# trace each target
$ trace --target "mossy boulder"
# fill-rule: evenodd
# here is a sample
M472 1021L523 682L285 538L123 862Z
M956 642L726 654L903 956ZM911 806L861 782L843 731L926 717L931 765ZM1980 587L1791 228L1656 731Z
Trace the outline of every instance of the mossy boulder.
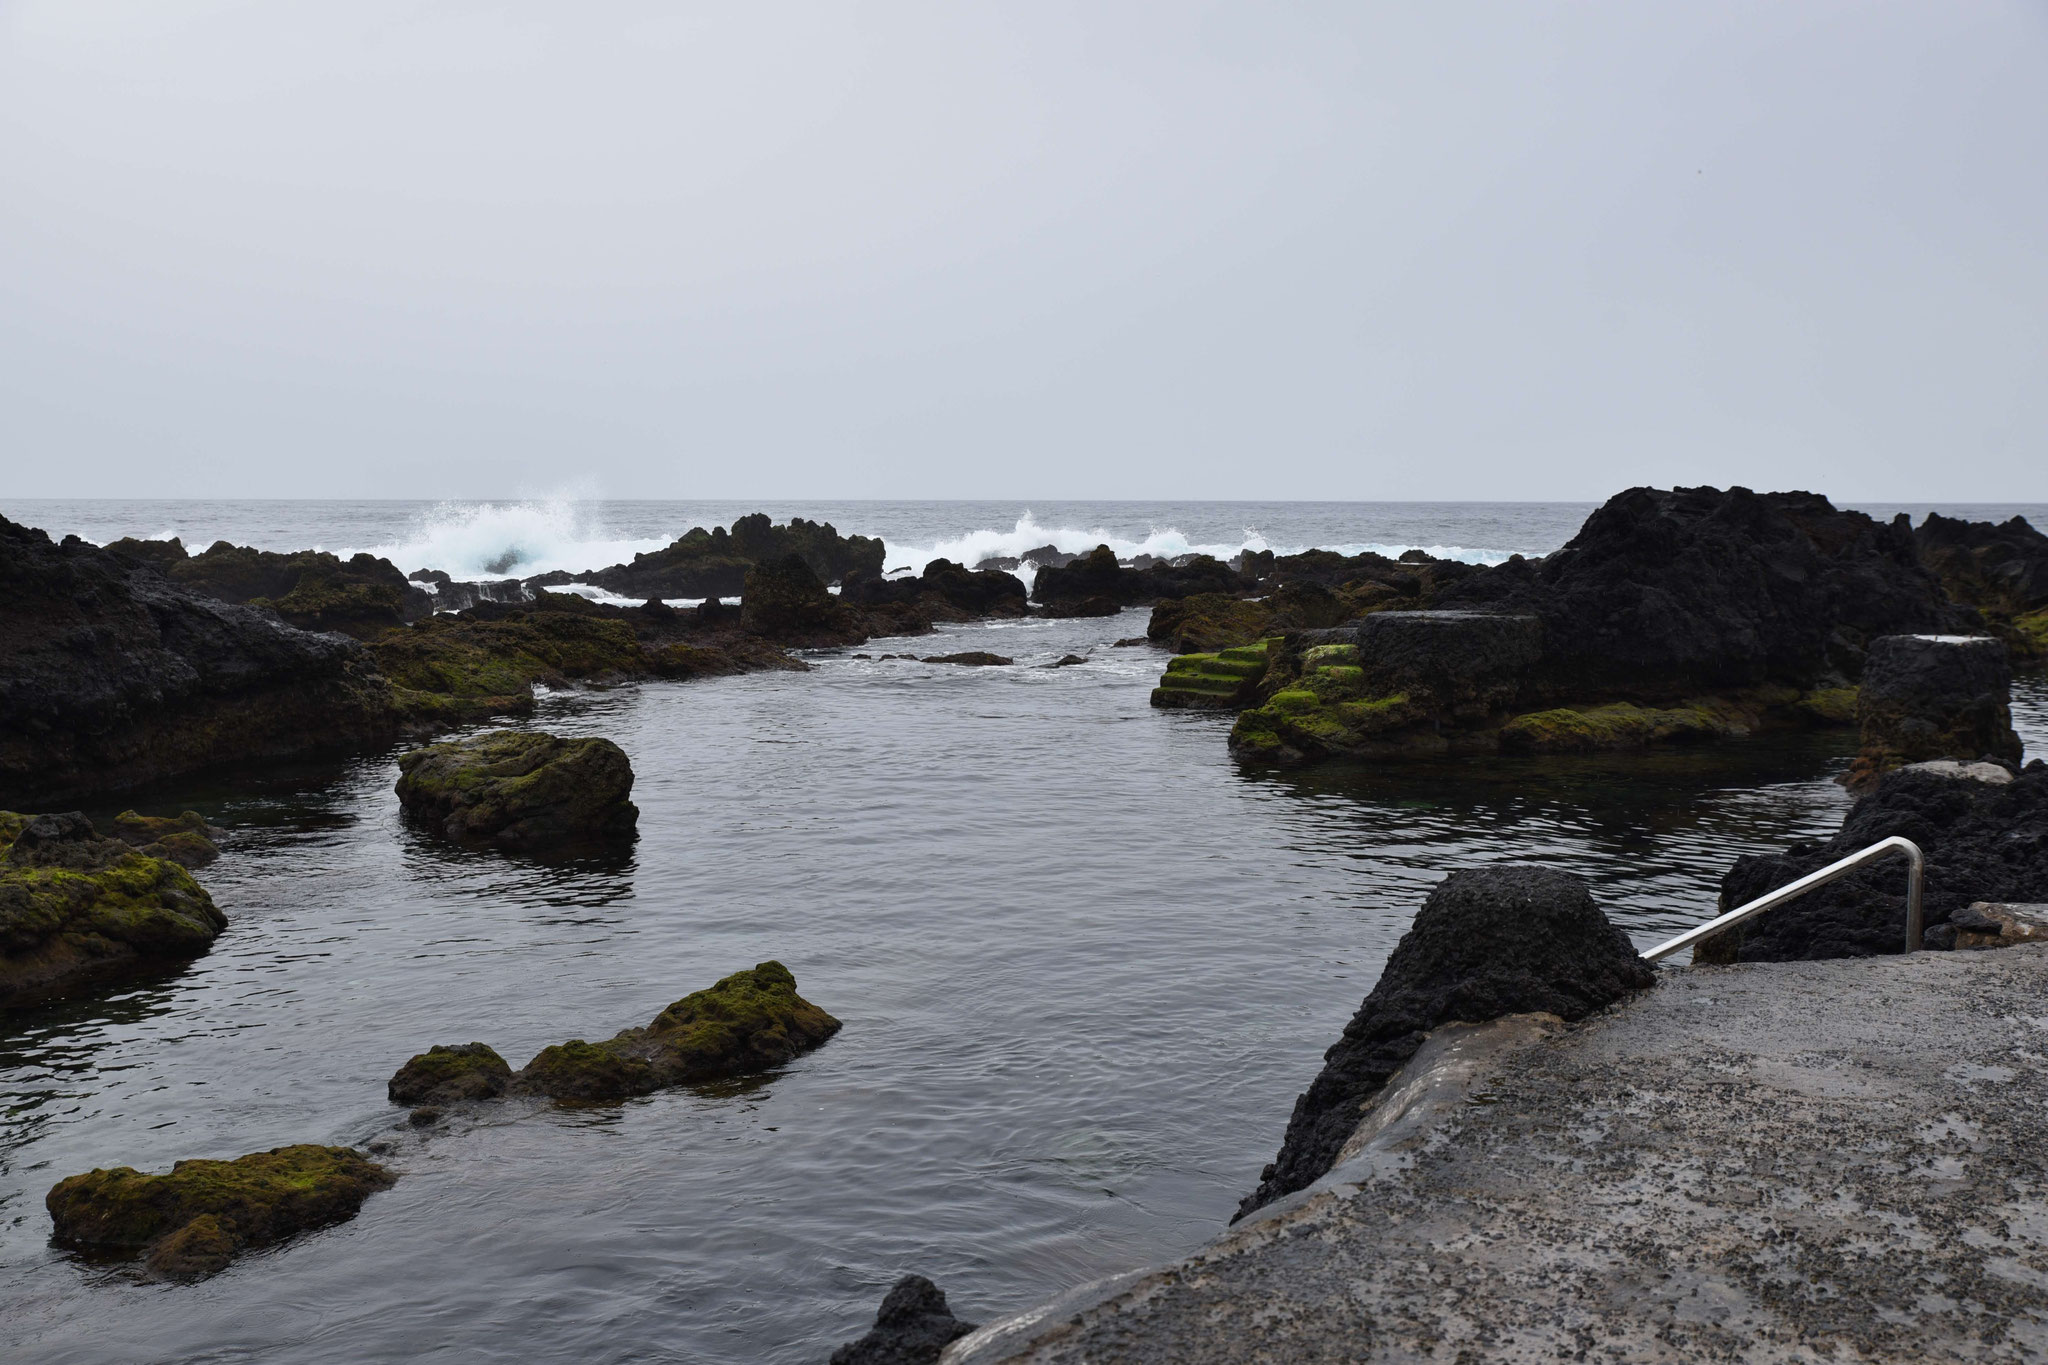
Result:
M369 1195L392 1186L396 1175L352 1149L305 1144L283 1147L231 1160L185 1160L166 1174L146 1174L127 1167L100 1169L60 1181L45 1198L59 1244L99 1254L143 1254L151 1270L173 1279L197 1279L221 1270L241 1251L278 1242L300 1232L352 1218Z
M569 595L542 592L533 603L436 616L374 637L367 643L380 671L390 680L399 707L415 719L451 724L492 715L531 713L533 687L623 681L661 671L627 622L578 610L591 605Z
M94 975L152 963L185 960L205 953L227 922L203 888L177 863L146 855L120 841L100 837L84 814L74 813L25 817L0 812L0 828L15 831L0 859L0 1005L24 1004Z
M1501 748L1513 752L1561 753L1633 748L1661 742L1707 741L1746 734L1753 728L1753 718L1707 700L1664 708L1645 707L1625 702L1553 709L1514 717L1500 731Z
M841 1022L797 994L795 978L780 962L769 961L727 977L670 1005L645 1028L630 1029L598 1044L577 1039L544 1049L514 1078L513 1089L567 1101L601 1102L621 1099L678 1084L719 1079L774 1068L818 1046L839 1030Z
M511 1083L512 1071L503 1058L486 1044L473 1042L453 1046L435 1045L408 1060L387 1082L387 1095L392 1102L409 1105L442 1105L463 1101L493 1098L503 1095Z
M527 849L592 838L609 839L630 836L637 821L637 808L628 800L634 780L630 761L614 742L599 738L568 739L540 732L500 731L427 747L402 755L396 791L407 812L451 839Z
M114 817L114 837L136 848L146 856L174 862L190 870L206 866L218 858L219 850L213 838L221 832L212 827L196 812L188 810L175 817L145 817L132 809Z

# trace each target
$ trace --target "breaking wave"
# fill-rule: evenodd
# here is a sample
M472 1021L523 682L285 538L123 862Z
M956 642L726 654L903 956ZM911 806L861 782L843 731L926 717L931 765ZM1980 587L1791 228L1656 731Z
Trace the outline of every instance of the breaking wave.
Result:
M443 502L424 514L405 540L363 548L408 572L424 568L442 570L459 580L525 577L558 571L579 572L604 568L668 544L675 536L643 539L619 538L598 522L594 509L566 498L534 502L468 504Z

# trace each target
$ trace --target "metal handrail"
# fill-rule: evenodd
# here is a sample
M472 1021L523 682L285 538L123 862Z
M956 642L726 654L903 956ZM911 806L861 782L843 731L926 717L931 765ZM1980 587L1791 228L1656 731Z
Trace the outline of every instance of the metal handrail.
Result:
M1861 865L1895 851L1904 853L1909 861L1904 952L1911 953L1922 948L1923 919L1922 896L1925 855L1913 841L1894 835L1802 877L1640 954L1653 962L1726 928L1747 920L1843 876Z

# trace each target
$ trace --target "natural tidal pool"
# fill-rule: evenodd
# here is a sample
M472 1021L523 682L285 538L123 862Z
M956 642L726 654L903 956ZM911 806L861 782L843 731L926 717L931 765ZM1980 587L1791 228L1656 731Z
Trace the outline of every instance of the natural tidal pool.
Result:
M1736 855L1833 832L1849 798L1828 779L1846 763L1852 736L1784 736L1686 753L1262 773L1239 770L1223 747L1229 717L1149 709L1161 653L1109 644L1144 630L1141 610L1116 619L975 624L862 652L995 650L1019 665L986 670L818 655L813 671L549 696L534 725L613 738L633 757L641 836L626 856L551 864L446 846L400 820L394 750L342 764L211 777L122 802L169 813L192 805L228 831L221 861L199 874L232 922L212 953L179 971L0 1018L0 1357L44 1361L817 1361L865 1327L887 1285L911 1270L936 1278L963 1317L981 1322L1074 1283L1184 1253L1218 1231L1276 1149L1288 1112L1431 886L1452 868L1537 859L1588 877L1606 910L1644 945L1712 914L1718 878ZM51 1248L42 1194L59 1177L91 1168L391 1136L405 1114L383 1100L388 1074L428 1043L485 1040L518 1066L545 1044L640 1025L677 997L770 957L846 1026L832 1042L771 1077L579 1110L515 1105L397 1141L398 1182L351 1222L248 1257L198 1286L144 1285ZM2048 740L2048 708L2037 680L2022 685L2018 713L2031 753ZM1074 668L1033 668L1070 652L1091 656Z

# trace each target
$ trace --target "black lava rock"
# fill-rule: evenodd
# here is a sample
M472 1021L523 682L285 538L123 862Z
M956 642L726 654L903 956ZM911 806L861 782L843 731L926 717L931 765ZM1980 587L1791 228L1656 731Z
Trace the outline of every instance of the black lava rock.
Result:
M829 1365L933 1365L948 1344L974 1330L975 1325L954 1318L942 1290L923 1276L912 1275L904 1277L888 1292L877 1315L874 1328L862 1338L834 1350Z
M1948 757L1968 761L1988 756L2010 763L2020 760L2023 744L2012 728L2009 702L2011 677L2005 644L1993 636L1881 636L1870 643L1858 703L1864 755L1875 766Z
M1655 982L1654 970L1599 910L1585 882L1567 874L1539 867L1499 867L1455 872L1432 892L1339 1042L1325 1054L1325 1068L1296 1103L1282 1148L1237 1217L1311 1184L1329 1170L1374 1095L1419 1049L1429 1031L1450 1021L1481 1022L1517 1013L1547 1012L1575 1021Z
M2048 901L2048 766L2037 759L2006 784L1909 768L1890 773L1849 811L1839 834L1823 846L1796 845L1783 854L1738 858L1722 882L1722 909L1731 909L1882 839L1899 834L1918 843L1927 859L1923 896L1926 925L1940 926L1975 901L2018 903ZM1700 944L1695 961L1794 961L1893 954L1902 951L1906 876L1904 857L1886 858Z

